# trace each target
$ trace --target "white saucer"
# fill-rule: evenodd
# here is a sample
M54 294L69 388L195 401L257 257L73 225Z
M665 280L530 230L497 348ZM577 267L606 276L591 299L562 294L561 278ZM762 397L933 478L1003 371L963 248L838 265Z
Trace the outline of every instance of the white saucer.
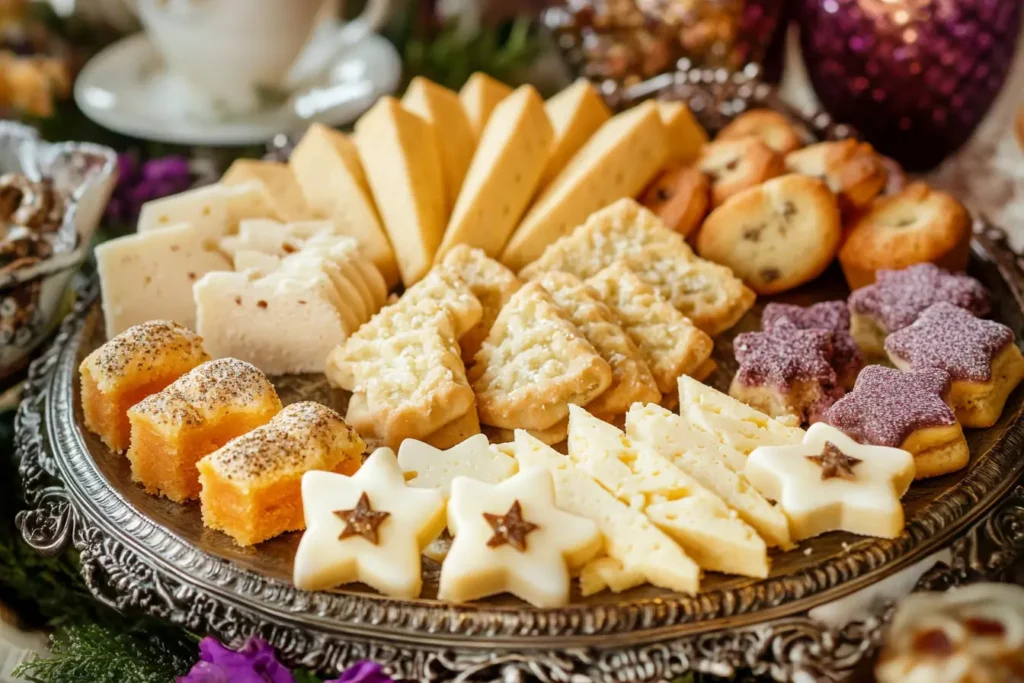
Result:
M78 106L90 118L109 129L138 138L181 144L214 145L243 145L265 142L278 133L300 132L313 120L337 127L353 121L380 97L396 91L401 75L401 59L392 44L377 34L369 34L342 54L319 82L313 84L304 92L294 93L288 102L240 117L218 118L214 114L199 116L194 115L195 98L189 96L189 85L166 70L162 60L146 35L141 33L123 39L106 48L87 63L75 82L74 95ZM308 50L329 49L322 41L338 34L328 26L315 34ZM329 108L314 115L299 116L311 100L329 103Z

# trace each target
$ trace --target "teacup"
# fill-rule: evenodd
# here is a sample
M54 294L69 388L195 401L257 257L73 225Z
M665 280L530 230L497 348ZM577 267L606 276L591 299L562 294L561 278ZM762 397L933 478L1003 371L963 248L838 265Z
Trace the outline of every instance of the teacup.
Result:
M339 9L334 0L135 0L135 6L149 36L165 61L169 72L185 80L192 91L206 100L201 107L219 115L236 115L251 112L266 104L268 99L289 89L289 73L309 42L314 30L328 11ZM365 32L376 31L386 19L390 9L390 0L369 0L362 15L348 24L347 29L360 28ZM355 36L361 35L359 31L348 30L338 35L339 50ZM329 65L331 59L323 59L322 70ZM337 51L328 57L337 57Z

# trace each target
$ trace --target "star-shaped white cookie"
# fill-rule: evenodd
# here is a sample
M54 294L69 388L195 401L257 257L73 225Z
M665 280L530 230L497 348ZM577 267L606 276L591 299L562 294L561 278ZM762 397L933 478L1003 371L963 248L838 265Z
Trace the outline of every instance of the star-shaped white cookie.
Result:
M420 552L444 529L444 500L438 491L408 487L394 452L382 447L371 455L355 475L351 477L327 471L311 471L303 475L301 487L306 529L295 555L293 577L296 587L308 590L327 589L341 584L360 581L388 596L411 598L419 595L422 586Z
M744 475L763 495L777 501L788 518L793 540L801 540L831 531L842 530L861 535L892 538L900 534L904 525L904 514L900 499L910 486L915 473L914 458L906 451L895 448L859 444L838 429L824 423L816 423L809 428L801 444L788 446L764 446L755 449L749 456Z
M554 485L550 472L541 468L530 468L495 486L460 476L452 482L448 511L448 527L455 539L442 566L438 598L454 602L463 602L505 592L510 593L538 607L552 607L566 604L569 599L571 569L579 568L597 554L603 546L602 534L591 520L555 508Z
M441 450L421 441L410 439L403 440L398 453L398 463L408 479L409 485L420 488L430 488L438 490L445 498L449 498L451 482L457 477L463 476L487 483L497 483L509 478L517 472L517 464L514 458L490 446L486 435L476 434L447 450Z

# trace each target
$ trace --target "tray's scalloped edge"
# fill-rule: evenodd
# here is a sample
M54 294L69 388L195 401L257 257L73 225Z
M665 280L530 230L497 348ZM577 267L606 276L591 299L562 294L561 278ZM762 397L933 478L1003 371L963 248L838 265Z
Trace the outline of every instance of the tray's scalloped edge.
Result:
M1005 481L1005 468L978 466L933 514L911 521L904 537L845 554L800 575L771 579L752 586L691 597L676 596L621 606L571 606L562 610L496 609L401 603L368 595L302 592L285 583L248 572L193 547L128 506L99 474L74 425L68 382L74 381L77 344L99 291L92 280L49 349L32 365L16 420L16 446L28 507L16 519L25 541L42 552L57 553L71 544L80 552L84 580L97 598L118 609L138 609L236 645L253 633L269 640L288 663L326 672L365 658L378 660L397 678L419 680L497 678L568 682L669 679L691 670L727 676L744 669L785 681L804 671L818 680L837 679L857 666L876 646L892 606L832 630L800 614L758 623L757 614L857 580L897 563L946 532L982 500L987 490L1009 489L996 506L953 543L953 564L934 568L921 585L941 587L999 575L1024 549L1024 487ZM997 229L980 223L976 237L1007 279L1019 304L1024 302L1020 261ZM1018 420L995 448L1004 459L1020 451L1024 428ZM643 641L619 643L614 636L660 627ZM715 630L692 633L695 613L703 620L719 619ZM584 646L558 647L558 638Z

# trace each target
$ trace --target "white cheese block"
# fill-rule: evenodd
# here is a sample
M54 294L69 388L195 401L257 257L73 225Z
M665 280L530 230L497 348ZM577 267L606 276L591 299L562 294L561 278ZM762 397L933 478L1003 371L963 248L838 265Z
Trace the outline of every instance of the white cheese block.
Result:
M449 498L451 482L455 477L464 476L476 480L493 484L506 480L517 472L517 465L514 458L489 447L488 438L482 434L477 434L446 450L439 449L414 439L405 439L399 448L398 461L410 486L438 489L445 498Z
M216 184L195 189L145 203L140 212L137 231L141 233L181 223L191 223L203 237L215 240L235 232L240 221L249 218L275 218L274 210L266 203L260 183L249 182L231 186Z
M213 358L232 357L250 362L268 375L276 375L311 372L323 372L326 359L332 349L346 338L346 329L335 303L322 285L314 280L302 280L279 276L251 279L249 273L211 273L197 282L194 288L197 315L196 330L204 339L204 348Z
M276 256L257 251L245 250L240 250L235 253L233 258L235 271L240 272L248 272L257 278L268 274L274 271L280 266L281 258Z
M772 446L793 445L802 443L805 433L793 420L785 420L771 417L751 407L688 376L680 376L679 384L680 413L693 425L711 434L721 442L748 456L758 446Z
M748 482L743 474L747 458L736 450L688 423L685 419L657 405L635 403L627 413L625 425L627 435L632 439L647 444L718 497L759 533L769 546L787 547L791 545L788 522L782 511L773 505Z
M155 319L173 320L191 328L195 326L195 307L192 297L192 285L210 271L231 270L231 264L197 228L185 223L150 232L128 235L98 245L95 251L102 292L102 302L106 323L107 338L111 338L132 326Z
M761 578L768 576L767 548L763 539L717 496L643 442L634 442L614 426L592 416L583 408L570 406L568 453L578 466L624 503L642 511L661 529L672 537L704 569Z
M220 240L220 249L230 255L234 255L239 250L250 250L283 257L300 249L302 244L314 236L322 234L334 235L334 225L328 221L308 221L285 223L270 219L249 219L239 222L237 234L228 235Z
M481 248L490 258L498 257L533 196L549 157L553 133L540 96L532 86L524 85L500 102L494 110L481 137L436 256L438 260L459 243Z
M361 300L354 286L335 262L319 255L300 252L283 259L276 270L265 277L269 280L284 279L311 283L322 289L337 309L345 327L346 337L356 331L370 317L368 312L363 309Z
M571 460L521 430L515 430L516 459L521 470L531 467L544 467L550 471L555 481L556 503L560 509L594 520L605 537L605 548L607 555L619 561L626 571L642 574L647 581L657 586L690 594L696 593L699 588L700 568L675 541L659 529L641 512L624 504L578 467Z

